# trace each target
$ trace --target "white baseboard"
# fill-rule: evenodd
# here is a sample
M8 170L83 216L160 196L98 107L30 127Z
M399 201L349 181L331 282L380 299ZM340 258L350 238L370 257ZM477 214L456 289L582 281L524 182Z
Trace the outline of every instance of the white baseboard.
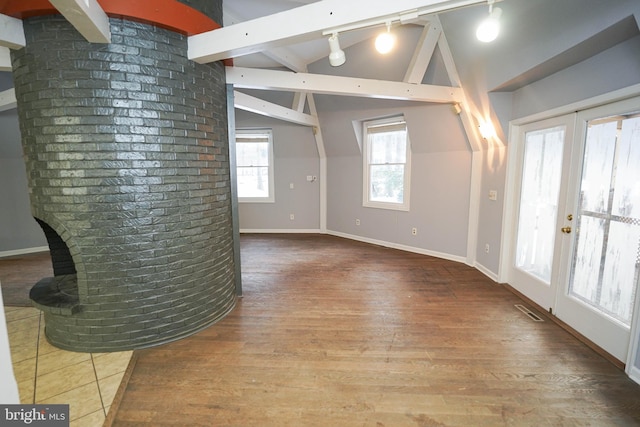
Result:
M327 234L348 239L359 241L376 245L420 254L462 263L466 263L466 257L457 256L440 252L427 250L422 248L412 247L411 246L394 243L383 241L345 233L327 230Z
M42 246L40 247L36 247L20 249L16 250L4 251L0 251L0 258L27 254L41 252L48 252L50 247L46 246Z
M498 275L487 268L481 264L477 263L472 267L474 267L491 279L496 282L500 282L498 280Z
M240 233L246 233L267 234L319 234L322 232L318 229L240 229Z
M640 368L633 366L632 366L630 370L628 372L629 378L630 378L637 383L640 384Z

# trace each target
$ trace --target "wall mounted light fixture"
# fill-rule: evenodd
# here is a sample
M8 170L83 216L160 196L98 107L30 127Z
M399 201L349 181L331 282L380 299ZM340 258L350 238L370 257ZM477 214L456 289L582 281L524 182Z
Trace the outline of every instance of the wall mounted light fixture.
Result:
M328 40L330 48L330 52L329 59L330 65L336 67L342 65L346 62L346 58L345 53L340 47L338 37L338 33L333 33Z
M480 122L479 126L479 130L481 135L484 140L492 138L496 136L496 132L494 127L491 121L487 120L488 121L484 121Z
M496 0L488 0L489 10L489 15L486 19L481 22L476 31L476 35L477 39L483 42L490 42L496 39L500 31L500 23L499 19L502 13L501 9L496 7L494 10L493 5Z

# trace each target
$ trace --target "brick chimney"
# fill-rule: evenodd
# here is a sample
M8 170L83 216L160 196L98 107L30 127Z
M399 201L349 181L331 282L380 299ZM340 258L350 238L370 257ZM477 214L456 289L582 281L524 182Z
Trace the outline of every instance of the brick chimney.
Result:
M30 291L34 305L44 312L47 340L64 349L95 352L127 350L160 344L193 334L224 316L236 305L227 122L227 93L223 63L197 64L187 59L187 36L159 26L110 15L111 44L90 44L61 15L33 16L23 20L27 46L12 52L13 72L33 215L42 226L50 242L54 264L62 265L52 278L44 278ZM222 0L195 0L182 2L221 23Z

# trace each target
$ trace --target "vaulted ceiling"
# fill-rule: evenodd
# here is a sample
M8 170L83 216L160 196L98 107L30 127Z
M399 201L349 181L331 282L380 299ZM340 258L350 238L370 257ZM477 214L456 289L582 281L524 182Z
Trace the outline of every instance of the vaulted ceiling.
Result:
M591 25L582 38L575 40L558 40L557 44L540 49L550 51L543 62L529 52L540 29L562 34L561 26L589 8L604 8L599 0L570 0L556 1L504 0L495 4L505 10L503 37L495 46L479 44L473 34L478 23L488 13L487 0L354 0L347 2L340 0L224 0L224 27L189 36L189 55L192 60L202 63L231 58L234 66L227 69L227 80L237 88L236 106L240 109L308 126L318 126L317 110L336 107L336 94L347 103L365 99L456 104L462 107L462 119L472 146L477 138L475 131L479 113L468 101L468 87L478 75L485 79L486 90L511 91L639 34L637 21L632 17L611 23L604 19L602 27ZM51 0L52 4L90 41L108 43L109 28L105 13L97 0ZM18 48L25 43L19 19L0 14L0 71L10 71L8 48ZM397 49L383 57L373 49L373 38L386 27L384 22L391 22L393 31L398 37ZM337 31L347 62L339 67L331 67L327 59L329 52L328 35ZM513 58L493 74L486 58L499 56ZM12 92L0 92L0 109L13 108ZM462 69L458 69L460 58L464 58Z

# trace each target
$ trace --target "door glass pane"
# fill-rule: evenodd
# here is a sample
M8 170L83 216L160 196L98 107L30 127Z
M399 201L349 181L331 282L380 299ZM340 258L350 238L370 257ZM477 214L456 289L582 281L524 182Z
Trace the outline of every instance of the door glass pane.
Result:
M559 194L561 180L563 149L565 134L565 126L559 126L526 133L525 137L524 156L516 250L516 267L537 277L548 285L550 284L552 262L554 249Z
M578 218L569 293L626 325L630 325L640 266L640 123L637 114L622 116L609 117L591 121L588 126L581 183Z
M640 166L640 125L640 117L635 117L622 121L622 126L619 147L619 157L617 175L613 201L613 214L616 215L634 218L640 218Z
M578 223L577 231L579 234L579 238L577 242L577 250L575 251L573 275L573 284L572 291L574 295L579 296L586 300L595 301L597 300L598 279L600 267L601 251L589 250L595 248L601 248L604 240L604 230L605 224L604 220L587 216L580 216Z
M584 159L583 173L581 187L581 205L584 210L596 212L605 212L608 210L609 194L611 183L613 160L615 149L616 133L617 131L615 122L609 122L590 126L587 136Z
M625 323L630 324L634 299L635 283L634 278L637 269L636 264L638 257L638 245L640 241L640 225L635 225L612 221L610 225L609 236L603 274L601 296L601 305L606 312Z

